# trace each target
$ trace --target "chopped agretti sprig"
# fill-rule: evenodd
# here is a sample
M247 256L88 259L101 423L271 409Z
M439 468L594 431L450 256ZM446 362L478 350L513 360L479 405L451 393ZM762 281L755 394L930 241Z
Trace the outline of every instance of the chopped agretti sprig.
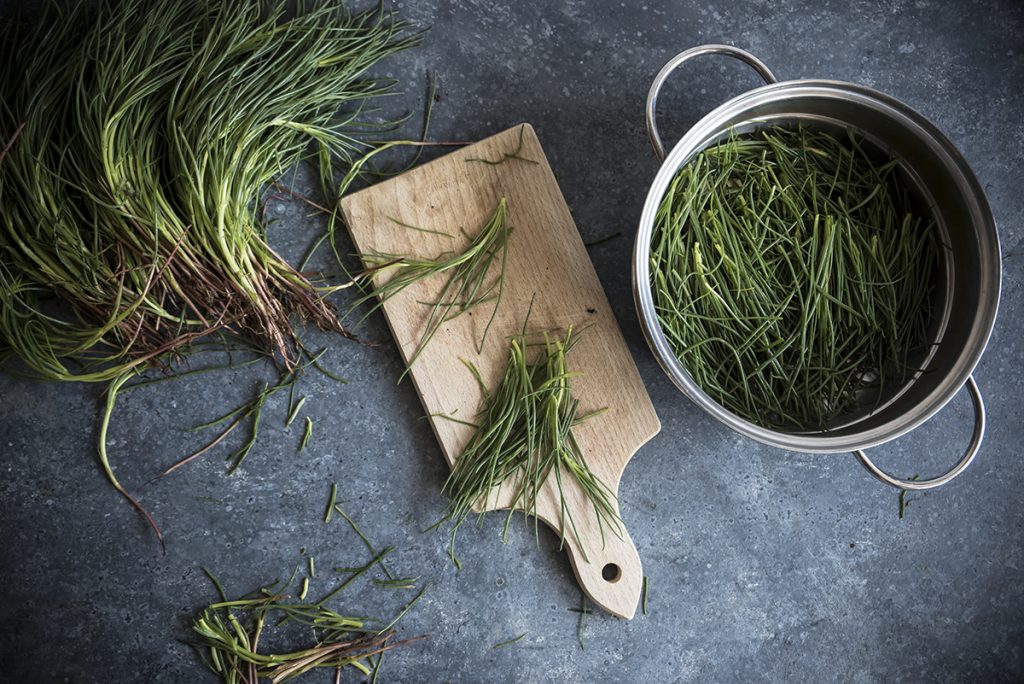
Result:
M505 523L503 537L517 508L534 518L534 533L538 535L537 500L546 480L552 479L559 492L562 527L559 532L563 544L567 530L575 527L575 521L565 501L563 489L567 477L575 480L593 506L602 534L606 527L618 535L622 532L614 494L587 466L573 432L573 426L601 412L579 415L579 400L573 397L569 380L576 374L568 370L566 356L576 343L577 335L570 326L561 340L543 332L542 342L532 343L524 325L523 332L511 339L506 367L498 387L492 391L485 386L477 369L469 362L464 362L479 384L483 398L483 407L473 435L455 463L444 490L450 497L448 514L438 523L453 522L450 554L455 560L454 545L457 531L478 504L483 511L499 486L512 486L515 492ZM529 358L534 346L539 347L536 359ZM580 549L585 559L587 549Z
M435 275L447 274L447 278L433 302L422 302L431 308L418 344L408 363L410 369L425 347L444 323L485 302L493 301L494 305L479 342L478 349L483 347L503 297L505 272L511 227L508 221L507 200L501 197L494 212L474 237L465 236L470 244L459 253L447 252L434 258L376 252L360 255L367 267L365 278L378 278L372 291L357 299L353 308L375 297L377 301L365 315L371 313L380 307L389 299L413 284Z

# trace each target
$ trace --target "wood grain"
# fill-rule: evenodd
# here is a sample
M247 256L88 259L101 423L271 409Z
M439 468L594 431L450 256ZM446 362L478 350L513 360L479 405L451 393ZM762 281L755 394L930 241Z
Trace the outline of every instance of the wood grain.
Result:
M487 303L444 324L421 353L410 372L427 414L445 414L471 421L480 407L480 390L459 358L474 362L490 388L499 383L508 355L508 337L520 329L532 298L536 298L529 324L531 329L587 327L568 358L570 368L583 374L572 383L582 413L607 406L605 413L576 427L575 433L589 467L616 493L625 466L637 449L658 432L660 424L565 201L532 127L525 123L345 198L341 206L358 251L431 256L467 245L462 231L474 236L493 213L501 197L507 198L511 228L504 296L481 354L476 349L493 307ZM595 512L573 479L562 485L580 537L567 530L565 545L580 585L597 604L614 614L631 619L637 606L643 577L640 559L626 531L621 538L606 533L603 546ZM419 282L387 301L382 308L405 361L416 351L430 307L420 303L434 301L447 276L442 275ZM450 466L470 439L473 428L435 415L430 422ZM562 525L558 493L550 477L538 502L538 516L557 531ZM507 507L514 492L506 485L488 508ZM521 156L493 166L478 160L500 160L522 140ZM448 233L456 239L410 230L397 222Z

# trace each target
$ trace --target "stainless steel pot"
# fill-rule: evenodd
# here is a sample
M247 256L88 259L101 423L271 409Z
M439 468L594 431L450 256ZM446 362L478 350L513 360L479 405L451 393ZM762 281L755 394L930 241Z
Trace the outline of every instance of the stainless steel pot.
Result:
M645 201L634 250L633 289L642 327L653 354L678 388L707 412L736 431L765 444L797 451L823 453L852 452L877 479L901 489L926 489L949 482L969 465L980 447L985 429L985 411L980 392L971 375L985 348L996 317L1000 288L1000 253L995 224L982 187L959 152L934 124L900 101L870 88L845 82L822 80L778 81L765 64L746 51L726 45L705 45L684 51L669 61L655 78L647 97L646 112L649 139L662 164ZM767 429L736 416L717 403L693 381L671 349L657 319L650 283L650 243L657 209L675 173L702 150L720 141L732 130L743 132L766 126L797 123L832 130L852 129L898 160L905 180L915 186L934 214L945 248L937 314L929 353L920 360L923 371L886 397L869 413L854 417L826 432L789 432ZM700 119L666 156L655 121L656 98L667 77L685 61L707 54L727 55L750 65L768 84L733 98ZM938 477L919 481L901 480L882 471L862 451L906 434L934 415L965 385L975 407L974 434L966 451L953 468Z

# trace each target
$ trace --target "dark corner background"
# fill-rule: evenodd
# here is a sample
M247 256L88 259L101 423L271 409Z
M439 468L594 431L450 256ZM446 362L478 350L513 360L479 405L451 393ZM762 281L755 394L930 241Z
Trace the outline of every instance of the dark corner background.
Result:
M621 483L621 507L650 579L649 613L627 622L594 612L588 620L585 652L577 645L578 588L552 534L543 534L539 549L521 524L500 544L500 515L461 534L462 572L457 575L446 555L446 534L419 532L442 514L445 466L410 382L395 386L401 365L381 317L370 318L362 333L381 346L365 347L310 334L315 345L331 344L325 363L352 381L344 387L311 375L302 388L317 429L309 448L297 454L302 426L282 427L284 400L268 406L260 442L237 475L227 476L221 459L212 455L155 484L146 482L202 441L187 430L249 397L269 368L197 377L126 394L117 408L109 445L117 474L161 522L168 537L165 555L134 511L108 485L93 454L100 386L31 383L0 373L0 682L213 682L198 659L182 642L197 608L215 597L199 566L210 567L235 594L290 571L304 546L324 568L365 562L363 546L345 525L321 521L330 482L339 482L340 498L377 545L397 547L390 564L400 575L420 575L432 588L402 623L402 634L431 636L388 655L381 676L388 681L1020 681L1024 676L1024 471L1021 467L1024 234L1024 6L1018 2L774 0L496 2L491 0L412 0L393 4L405 19L430 29L424 47L390 60L384 68L406 84L402 106L419 112L431 71L440 82L430 138L475 140L525 120L534 124L586 241L621 231L622 236L589 250L663 422L662 432L635 456ZM758 445L727 430L681 396L657 367L636 325L629 274L632 237L657 164L646 142L642 109L649 82L665 60L684 48L707 42L729 42L761 56L780 78L822 77L862 83L896 96L932 119L961 149L984 185L999 227L1004 269L1000 316L976 377L986 399L990 424L982 452L967 474L940 490L907 496L906 516L899 520L897 492L872 480L850 455L800 455ZM723 58L707 58L671 78L660 116L669 143L718 102L759 84L753 72ZM903 475L938 473L950 465L967 443L972 423L970 403L962 393L922 429L875 452L881 465ZM321 227L300 203L272 205L271 240L288 255L297 255ZM409 597L364 585L349 595L354 612L392 611ZM502 650L490 646L525 632L523 641ZM0 2L0 17L8 11L23 2Z

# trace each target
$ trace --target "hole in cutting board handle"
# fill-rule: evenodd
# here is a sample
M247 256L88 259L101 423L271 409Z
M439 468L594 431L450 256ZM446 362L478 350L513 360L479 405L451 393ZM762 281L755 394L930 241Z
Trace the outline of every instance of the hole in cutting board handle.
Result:
M610 583L616 583L622 576L621 568L616 563L607 563L602 569L602 575L603 579Z

